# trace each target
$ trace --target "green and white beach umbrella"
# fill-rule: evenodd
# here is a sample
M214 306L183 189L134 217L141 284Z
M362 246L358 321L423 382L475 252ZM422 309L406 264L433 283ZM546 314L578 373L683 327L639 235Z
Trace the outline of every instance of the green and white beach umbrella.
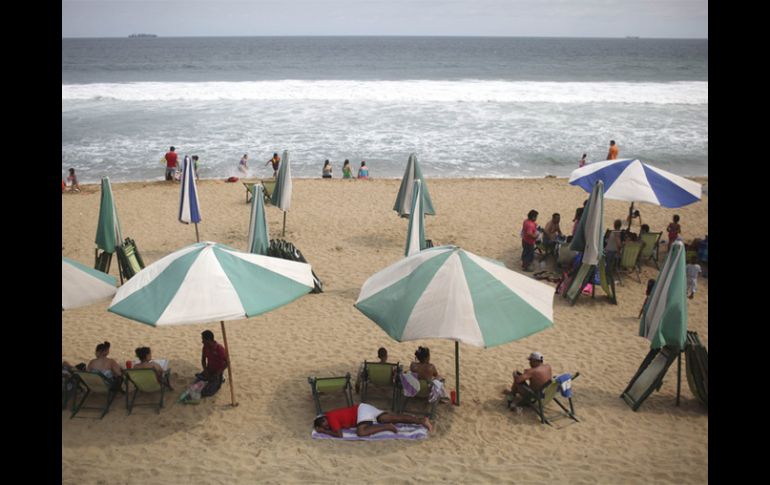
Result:
M415 180L414 185L407 235L405 250L405 256L409 256L418 252L426 248L424 218L422 193L420 180Z
M95 241L97 248L111 254L115 252L116 247L123 244L122 235L110 182L108 177L103 177L101 183L101 197L98 221Z
M415 154L410 154L393 209L402 217L407 217L410 212L413 193L414 181L419 179L422 183L423 210L425 214L435 215L435 211L420 167Z
M76 261L62 257L62 309L73 309L111 298L116 292L116 278L112 276L91 268Z
M200 242L183 248L146 267L125 283L117 292L108 311L153 326L192 324L220 321L225 347L228 348L224 321L249 318L285 305L311 291L314 286L311 268L309 264L243 252L214 242ZM232 405L236 405L232 375L232 365L228 365Z
M290 209L292 193L292 178L291 174L289 154L288 150L284 150L278 173L274 190L271 196L271 203L283 211L283 226L282 235L285 235L286 217L286 212Z
M656 281L640 321L639 334L651 341L651 348L656 349L668 345L684 349L687 336L688 316L688 308L686 296L686 265L684 244L680 241L676 241L672 246Z
M407 257L376 273L364 282L355 306L397 341L437 338L455 340L457 392L459 397L459 341L478 347L491 347L523 338L552 326L553 322L553 288L507 268L499 262L483 258L454 246L437 246Z
M262 184L255 184L248 233L247 251L254 254L267 255L269 246L269 235L264 204L264 196Z

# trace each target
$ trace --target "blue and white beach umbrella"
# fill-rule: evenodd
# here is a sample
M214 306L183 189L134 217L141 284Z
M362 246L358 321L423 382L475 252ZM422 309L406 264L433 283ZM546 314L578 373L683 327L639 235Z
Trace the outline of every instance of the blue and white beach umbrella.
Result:
M354 306L372 320L394 339L400 341L435 338L455 340L457 390L459 403L459 341L478 347L491 347L523 338L553 325L553 288L507 268L499 262L483 258L454 246L437 246L404 258L367 279Z
M645 202L669 208L674 208L684 206L700 200L702 189L701 184L641 162L637 159L623 159L598 162L586 165L573 171L570 176L569 183L581 187L587 192L591 192L596 181L600 180L604 182L604 197L608 199L636 202Z
M112 276L91 268L76 261L62 257L62 309L73 309L111 298L116 292L116 278Z
M188 156L184 157L180 194L179 221L186 224L192 223L195 224L196 237L196 241L200 242L197 224L201 221L197 189L194 171L192 162Z

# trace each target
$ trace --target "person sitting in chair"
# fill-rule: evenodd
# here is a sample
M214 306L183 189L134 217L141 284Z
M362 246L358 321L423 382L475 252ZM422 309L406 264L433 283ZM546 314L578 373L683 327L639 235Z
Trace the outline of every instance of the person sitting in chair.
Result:
M506 394L510 394L511 400L509 404L510 409L520 412L519 405L525 404L524 399L526 392L522 392L522 387L526 387L529 391L538 392L547 384L552 380L552 370L550 365L544 363L544 358L541 353L536 351L531 353L528 357L530 368L523 371L515 370L513 373L513 383L509 391L505 390ZM515 396L519 397L518 402Z
M433 428L428 418L404 414L402 415L380 410L373 406L362 402L348 407L335 409L319 415L314 421L314 427L317 432L341 438L343 428L356 427L357 436L368 436L383 431L398 433L395 423L421 424L431 432Z
M360 392L361 383L363 379L364 364L362 363L359 369L354 386L356 394ZM386 364L388 359L388 351L383 347L379 347L377 354L379 361L379 363Z
M420 346L415 353L417 361L410 364L410 371L419 379L433 382L433 391L428 402L433 402L438 399L445 401L449 401L449 396L444 386L444 378L440 376L435 366L430 363L430 353L429 348Z
M164 372L161 366L156 362L152 361L152 356L150 347L140 347L135 349L135 353L141 362L133 367L135 369L152 369L155 371L158 382L162 382L162 377Z
M110 343L106 341L97 345L95 351L95 359L93 359L87 364L86 369L89 373L95 371L100 373L110 381L114 390L121 390L122 378L122 373L120 365L113 359L108 357L110 349Z

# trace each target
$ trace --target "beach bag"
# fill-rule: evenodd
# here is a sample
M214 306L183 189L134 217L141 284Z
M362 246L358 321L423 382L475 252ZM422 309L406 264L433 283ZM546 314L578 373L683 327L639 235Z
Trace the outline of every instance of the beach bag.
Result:
M239 180L238 177L232 176L225 180L225 182L230 182L228 183L237 182Z

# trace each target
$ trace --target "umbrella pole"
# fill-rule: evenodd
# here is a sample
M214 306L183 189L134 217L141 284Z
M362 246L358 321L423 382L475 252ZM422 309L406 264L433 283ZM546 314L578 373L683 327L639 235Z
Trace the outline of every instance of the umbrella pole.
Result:
M455 362L456 384L456 405L459 406L460 404L460 397L459 374L459 341L455 341Z
M199 224L195 223L196 238L196 242L200 242L199 238L198 225Z
M629 210L629 214L627 231L630 231L632 220L633 210L634 206L634 202L632 200Z
M681 367L682 353L683 352L679 351L678 359L677 374L677 393L676 406L679 406L680 402L681 377Z
M286 211L284 211L283 214L283 222L282 237L285 236L286 217Z
M225 348L227 352L228 361L228 365L227 369L231 392L231 398L232 406L234 407L238 405L235 399L231 367L231 361L230 356L225 329L224 321L221 321L221 327Z

